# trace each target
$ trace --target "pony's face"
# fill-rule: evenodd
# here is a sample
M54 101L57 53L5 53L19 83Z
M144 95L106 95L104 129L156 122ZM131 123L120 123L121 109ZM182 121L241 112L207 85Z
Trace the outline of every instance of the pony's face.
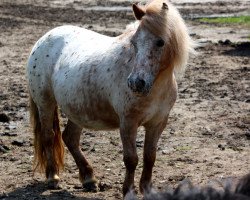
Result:
M139 27L134 35L131 39L131 45L134 51L134 56L135 64L133 67L132 71L128 77L128 85L132 91L142 95L146 95L149 93L155 79L160 70L161 66L161 59L164 52L165 42L162 38L153 34L144 27L140 25Z

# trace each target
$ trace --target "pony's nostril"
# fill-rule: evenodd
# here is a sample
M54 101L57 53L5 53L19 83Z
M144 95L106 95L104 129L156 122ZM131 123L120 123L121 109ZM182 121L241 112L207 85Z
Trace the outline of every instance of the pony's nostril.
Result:
M127 83L129 88L134 92L137 92L142 93L146 91L145 88L146 88L146 84L145 80L137 76L136 78L136 76L132 76L130 75L127 79Z
M136 78L136 86L139 91L141 91L145 86L146 82L142 79L138 78L137 80Z

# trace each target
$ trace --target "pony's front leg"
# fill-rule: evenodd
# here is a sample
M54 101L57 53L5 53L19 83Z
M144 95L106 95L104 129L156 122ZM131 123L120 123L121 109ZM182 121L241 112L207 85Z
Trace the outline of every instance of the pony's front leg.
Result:
M125 196L130 189L134 189L134 176L136 167L138 163L138 158L136 150L136 138L138 125L136 123L135 125L135 120L130 120L124 119L126 120L121 120L120 128L120 132L123 148L123 159L126 169L125 179L123 185L123 195Z
M66 145L73 157L79 169L79 178L83 185L83 188L88 191L95 192L98 190L98 182L94 175L94 172L92 167L86 159L83 154L79 146L80 137L82 129L78 126L69 120L66 126L62 136L64 141Z
M146 131L144 144L143 161L143 169L140 181L140 192L144 194L149 192L151 191L152 183L151 184L152 170L155 162L156 156L157 144L161 134L163 131L167 123L167 119L163 121L163 122L155 124L146 124L145 127Z

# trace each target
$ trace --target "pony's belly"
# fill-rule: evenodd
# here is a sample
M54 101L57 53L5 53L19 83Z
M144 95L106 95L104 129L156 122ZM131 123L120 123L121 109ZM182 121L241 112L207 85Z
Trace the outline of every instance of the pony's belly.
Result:
M107 120L103 121L104 120L88 121L85 120L81 122L82 127L87 129L94 130L110 130L119 128L119 123L114 122L116 121Z
M94 106L90 108L83 107L85 108L78 109L70 107L61 107L63 111L70 120L79 126L83 128L95 130L106 130L115 129L119 128L119 118L117 114L115 113L113 109L106 107L106 109L101 108L97 106Z

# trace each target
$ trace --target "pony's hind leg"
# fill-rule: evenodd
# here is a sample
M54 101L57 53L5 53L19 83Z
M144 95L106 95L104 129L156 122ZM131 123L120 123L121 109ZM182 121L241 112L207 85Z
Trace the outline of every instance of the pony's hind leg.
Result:
M82 129L78 126L69 120L68 121L68 122L63 133L63 140L73 157L79 169L79 178L83 185L83 188L87 191L96 192L98 189L98 182L94 175L94 172L92 167L88 162L84 156L79 146L80 137Z
M30 117L31 123L33 127L34 139L34 171L38 170L41 172L46 172L46 176L50 188L57 188L59 180L58 174L59 172L59 168L63 166L64 147L63 146L60 132L57 108L56 104L51 102L45 105L39 102L38 106L30 95Z
M39 153L43 163L45 170L45 172L48 183L49 188L53 189L58 188L59 178L59 169L64 166L63 165L64 148L63 146L59 125L57 106L55 104L52 104L45 106L39 108L40 121L41 125L41 131L40 135L37 136L36 140L39 141L38 147L40 152Z

